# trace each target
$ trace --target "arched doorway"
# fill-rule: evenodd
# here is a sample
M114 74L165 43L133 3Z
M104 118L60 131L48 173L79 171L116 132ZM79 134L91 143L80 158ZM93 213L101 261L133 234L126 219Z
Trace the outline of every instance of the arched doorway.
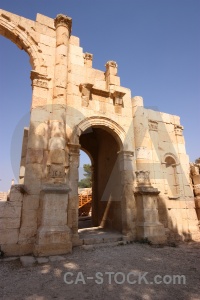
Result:
M85 150L81 149L80 148L79 171L78 192L79 199L78 214L79 217L78 226L79 229L92 227L91 217L92 213L92 163L92 159L89 154Z
M105 126L91 126L81 133L79 140L80 146L84 150L91 156L93 164L92 167L93 172L92 181L92 226L96 227L100 226L104 228L120 231L122 231L121 190L121 182L118 155L119 150L120 152L120 144L114 132Z
M134 182L134 155L132 142L127 136L124 129L117 123L113 120L102 116L92 116L81 120L80 123L73 127L73 130L69 136L68 148L69 150L69 187L68 210L68 225L71 230L72 236L72 242L74 246L80 245L78 226L78 173L80 149L84 149L92 157L93 163L93 217L92 215L93 226L102 226L109 229L116 230L131 239L135 238L136 230L136 210L133 186Z

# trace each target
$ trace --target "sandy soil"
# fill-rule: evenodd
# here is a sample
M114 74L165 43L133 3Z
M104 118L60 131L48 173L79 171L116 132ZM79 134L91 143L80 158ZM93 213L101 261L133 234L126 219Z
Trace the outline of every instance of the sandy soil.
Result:
M0 298L5 300L20 299L33 300L38 299L42 300L51 299L109 299L113 300L120 299L157 300L155 299L178 300L200 300L200 244L193 243L176 247L155 248L146 244L141 244L135 243L133 244L110 247L98 248L94 250L82 250L78 248L74 249L73 253L62 257L63 261L58 261L41 264L37 264L31 267L23 267L19 260L7 262L0 261ZM165 276L169 275L168 277L164 277L166 281L173 280L173 275L184 275L186 280L186 284L161 283L155 285L154 278L155 275ZM66 277L67 282L73 280L75 283L68 284L64 282L64 275L67 272L74 273ZM148 272L144 280L141 276ZM100 272L98 278L95 276L96 272ZM115 272L109 274L104 272Z

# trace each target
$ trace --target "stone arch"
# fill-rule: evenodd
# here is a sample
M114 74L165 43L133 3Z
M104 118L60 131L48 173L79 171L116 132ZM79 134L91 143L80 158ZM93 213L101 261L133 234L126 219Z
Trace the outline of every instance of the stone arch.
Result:
M178 158L173 154L174 153L168 152L164 154L163 158L163 162L165 162L167 158L172 158L170 159L174 160L174 162L177 166L178 162Z
M0 35L1 35L8 39L15 44L22 50L23 50L28 53L28 54L30 58L30 63L32 67L32 69L38 72L40 72L40 67L42 64L42 60L40 56L41 51L38 45L37 38L37 34L33 29L28 26L24 27L21 24L20 26L20 22L17 18L18 16L0 10ZM27 20L27 22L29 21L31 20Z
M120 148L120 151L123 150L124 143L125 139L125 132L123 128L118 124L116 122L105 117L97 116L92 116L94 117L89 117L81 121L75 128L72 134L72 141L73 143L78 144L79 142L79 138L82 133L88 129L92 127L102 127L114 136L119 144Z

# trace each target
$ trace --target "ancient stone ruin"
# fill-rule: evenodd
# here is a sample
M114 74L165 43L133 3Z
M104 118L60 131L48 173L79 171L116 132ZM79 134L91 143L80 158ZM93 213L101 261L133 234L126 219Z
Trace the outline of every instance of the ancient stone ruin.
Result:
M189 159L186 153L183 132L179 117L145 108L142 97L136 96L132 98L130 89L121 86L116 62L108 61L105 66L105 72L92 68L93 54L84 53L79 42L79 38L71 35L72 19L61 14L54 19L38 14L35 22L0 9L0 33L29 54L31 66L32 99L29 129L25 127L21 158L19 182L11 187L9 201L0 201L0 246L6 255L18 255L33 254L37 256L60 254L71 252L73 247L82 244L78 231L78 173L80 148L84 150L91 157L93 172L92 201L92 225L119 231L126 241L147 239L153 243L164 243L168 240L199 240L199 230L192 185L190 179L190 170Z
M200 220L200 158L199 158L197 159L196 159L195 163L191 163L190 166L191 183L193 187L193 190L195 198L196 210L198 219Z

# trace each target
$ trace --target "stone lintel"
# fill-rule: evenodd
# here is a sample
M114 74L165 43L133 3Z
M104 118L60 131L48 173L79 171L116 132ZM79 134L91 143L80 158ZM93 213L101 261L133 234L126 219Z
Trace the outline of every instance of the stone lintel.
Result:
M110 93L109 90L104 89L100 89L97 87L93 86L92 91L93 94L105 97L107 98L110 97Z
M134 194L138 195L137 194L143 195L147 195L149 194L153 195L157 195L161 192L156 188L143 186L139 187L136 187L134 193Z

